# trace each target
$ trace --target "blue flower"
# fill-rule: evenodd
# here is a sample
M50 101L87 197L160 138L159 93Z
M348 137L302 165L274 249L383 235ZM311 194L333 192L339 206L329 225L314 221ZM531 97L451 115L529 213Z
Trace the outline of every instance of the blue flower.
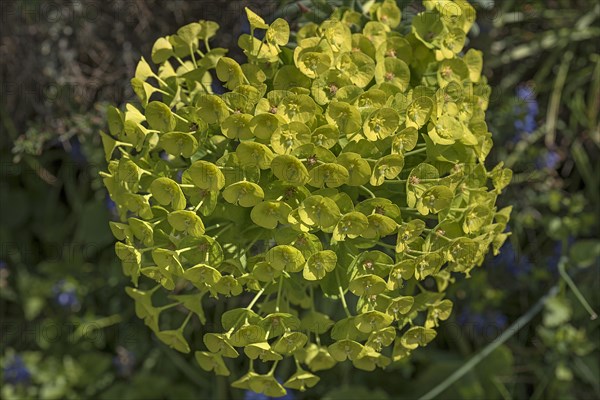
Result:
M253 391L249 390L246 390L244 393L244 400L267 400L270 398L269 397L261 393L257 393Z
M80 141L79 140L77 136L73 136L69 142L70 147L69 152L70 155L73 160L78 164L84 164L87 160L85 155L82 150Z
M3 368L3 380L7 383L13 385L24 384L28 384L31 378L31 373L25 364L21 356L17 355Z
M472 329L472 333L476 336L480 336L498 332L498 330L503 330L508 324L508 318L502 313L496 310L489 310L482 312L471 311L470 307L466 307L457 315L457 322L460 326ZM488 330L492 327L492 331Z
M132 375L135 367L136 359L134 353L119 345L116 350L116 355L113 359L113 364L116 370L117 375L123 377L128 377Z
M561 160L560 156L557 152L552 150L548 150L544 155L539 157L536 161L536 169L546 169L555 170L558 166Z
M56 302L62 307L66 309L76 309L79 305L79 301L76 292L75 288L71 287L66 284L65 280L59 280L53 287L53 291L55 298Z
M111 216L116 221L119 217L116 203L111 199L109 194L107 192L105 199L105 204Z
M177 183L182 183L182 176L184 171L183 170L179 170L176 175L176 179L175 179Z
M244 393L244 400L269 400L273 399L286 400L293 400L296 398L295 397L292 390L288 389L287 388L287 392L284 396L278 397L271 397L261 393L257 393L253 391L247 389ZM281 380L277 379L280 384Z
M558 265L565 249L563 249L562 241L555 241L553 246L553 250L551 255L547 260L547 265L549 270L554 273L558 273ZM567 240L567 251L576 239L570 235Z
M222 94L226 92L226 90L222 84L218 79L213 79L212 83L211 84L211 88L214 94Z
M513 243L507 240L500 249L500 254L491 260L490 265L493 267L504 267L512 276L518 276L530 272L532 268L532 264L530 261L528 256L522 254L514 248Z
M513 110L516 118L514 122L514 126L519 135L532 133L537 127L536 118L539 112L539 106L534 93L533 88L527 85L519 85L516 90L516 94L518 101Z

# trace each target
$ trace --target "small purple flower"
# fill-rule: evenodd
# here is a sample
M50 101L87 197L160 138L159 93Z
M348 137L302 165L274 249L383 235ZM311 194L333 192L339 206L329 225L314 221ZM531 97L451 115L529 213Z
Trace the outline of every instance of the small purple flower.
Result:
M222 94L226 92L226 90L222 84L218 79L213 79L211 86L211 88L214 94Z
M549 150L546 152L536 160L536 167L539 169L546 169L555 170L558 166L561 160L560 154L553 150Z
M70 147L69 152L70 155L73 160L74 161L79 164L84 164L87 160L85 155L82 150L80 141L79 140L77 136L73 136L69 142Z
M539 107L533 88L527 85L519 85L516 90L516 94L518 101L513 110L516 118L514 122L514 126L518 133L518 135L529 134L533 132L537 127L536 118L539 112Z
M128 377L132 375L135 367L136 361L136 357L132 352L121 346L118 346L116 350L116 355L113 359L113 364L116 370L117 375L121 377Z
M244 400L267 400L270 398L269 397L261 393L257 393L253 391L249 390L246 390L244 393Z
M284 396L278 397L271 397L261 393L257 393L250 390L246 390L244 393L244 400L270 400L274 399L285 400L294 400L295 398L291 390L288 389L286 394Z
M17 355L3 368L3 380L7 383L13 385L28 384L31 378L31 373L25 364L21 356Z
M292 390L288 389L284 396L276 397L271 397L266 395L262 393L257 393L247 389L244 393L244 400L270 400L274 399L285 400L294 400L295 398ZM282 381L278 377L277 380L282 385Z
M532 266L528 256L522 254L517 249L516 251L511 241L506 241L500 249L500 254L491 260L490 265L493 267L504 267L512 276L517 276L531 272Z
M457 323L461 326L472 330L472 333L476 336L488 335L492 333L496 334L500 330L504 329L508 323L508 317L497 310L489 310L482 312L472 311L469 307L465 307L457 316Z
M79 306L79 302L75 288L67 284L64 280L59 280L53 287L53 293L56 301L62 308L74 310Z
M553 246L553 250L551 255L547 260L547 265L549 270L554 273L558 273L558 265L562 256L564 251L562 241L555 241ZM572 244L576 239L570 235L567 240L567 250Z
M109 194L107 193L105 197L105 204L113 220L117 220L119 217L116 203L112 200Z
M168 161L170 156L169 155L166 151L161 151L159 155L162 160L167 161Z
M8 286L8 278L10 274L10 271L6 262L0 260L0 288L4 288Z
M181 184L182 182L182 176L184 171L182 170L181 170L177 172L176 177L176 182Z

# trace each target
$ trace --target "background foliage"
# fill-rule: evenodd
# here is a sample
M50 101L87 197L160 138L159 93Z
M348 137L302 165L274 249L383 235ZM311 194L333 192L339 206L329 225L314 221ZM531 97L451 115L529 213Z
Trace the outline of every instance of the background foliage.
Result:
M222 26L217 45L233 48L231 39L246 29L243 8L246 4L271 20L281 14L294 24L323 19L337 2L303 1L298 3L202 1L133 1L83 2L64 1L46 2L14 1L2 3L0 55L2 75L0 158L0 349L3 398L79 398L83 397L122 398L250 397L249 393L230 389L222 377L215 381L190 361L159 343L134 315L133 304L123 291L125 284L107 224L115 212L100 183L97 172L104 168L98 130L103 128L105 102L120 103L130 100L129 79L141 54L148 58L153 40L192 20L215 19ZM495 143L490 166L502 159L516 174L499 206L512 205L511 235L498 258L489 260L467 280L459 282L451 295L456 305L452 318L442 324L437 340L405 362L373 374L341 368L327 372L316 390L288 395L298 398L408 398L420 395L438 384L508 328L516 333L443 393L439 398L599 398L599 325L575 294L579 292L593 310L600 310L599 222L600 136L600 52L597 45L600 8L592 1L582 0L507 2L472 1L478 12L477 28L469 35L471 46L484 52L484 73L494 88L487 118ZM526 325L510 326L554 286L559 293L545 302L543 312ZM416 2L398 1L407 18L419 9Z

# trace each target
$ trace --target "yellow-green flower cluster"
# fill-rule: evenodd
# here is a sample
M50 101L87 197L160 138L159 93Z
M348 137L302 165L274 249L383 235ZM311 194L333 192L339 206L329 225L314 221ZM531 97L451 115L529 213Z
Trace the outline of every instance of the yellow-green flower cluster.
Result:
M247 8L251 32L240 37L238 43L248 60L242 64L226 56L227 50L209 46L219 26L206 20L184 26L173 35L158 39L152 50L153 67L142 58L131 82L141 106L127 104L123 112L111 107L108 117L109 134L101 133L109 168L102 176L122 219L110 225L117 240L116 252L134 286L126 290L135 301L137 313L163 342L184 354L194 350L198 365L219 375L230 375L230 358L249 358L249 371L232 385L274 396L284 395L284 387L302 390L319 382L316 373L349 359L357 369L372 370L401 359L433 339L438 322L449 317L453 304L443 296L455 273L467 273L480 264L491 246L496 252L504 240L510 208L496 210L496 197L511 179L511 173L500 165L488 171L483 163L493 144L484 118L490 91L482 74L482 54L474 49L463 54L464 39L474 20L474 11L467 1L424 1L426 11L413 18L409 33L400 33L401 12L393 0L384 0L361 12L341 8L323 24L308 23L297 32L294 46L289 45L289 24L280 18L269 24ZM208 296L226 304L226 310L203 336L204 348L191 348L184 330L189 325L207 324L204 308ZM274 376L279 361L292 357L298 370L281 385ZM228 90L219 96L211 90L214 77ZM336 303L340 313L330 311Z

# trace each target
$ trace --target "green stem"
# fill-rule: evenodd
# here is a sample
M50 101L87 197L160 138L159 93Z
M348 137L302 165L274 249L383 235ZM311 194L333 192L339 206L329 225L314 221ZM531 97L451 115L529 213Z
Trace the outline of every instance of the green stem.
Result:
M194 213L197 213L199 209L202 205L204 201L204 199L203 199L197 204L198 205L194 207L194 210L193 208Z
M268 374L266 375L273 375L277 366L279 362L279 360L275 360L277 361L274 361L273 365L270 370Z
M182 67L183 67L188 71L190 71L190 69L186 66L184 61L180 58L176 56L175 55L175 59L179 62Z
M382 246L382 247L394 250L396 250L396 246L394 245L387 244L382 242L378 242L377 245Z
M419 398L419 400L429 400L433 399L442 393L453 384L470 371L485 358L501 345L514 335L527 324L540 312L547 301L558 293L558 286L553 286L548 293L538 300L534 306L529 309L526 313L519 318L496 339L488 345L468 361L461 367L432 389Z
M425 147L423 147L416 150L414 150L404 153L404 157L421 153L427 150L427 148Z
M263 288L258 292L257 293L253 299L246 308L247 310L251 310L254 305L258 300L260 297L264 292L267 286L266 286Z
M283 276L281 276L279 280L278 290L277 295L276 301L275 312L279 312L280 306L280 302L282 290L283 282Z
M179 331L183 332L183 331L189 322L192 316L193 312L190 311L183 322L179 329Z
M175 113L173 113L173 115L174 117L179 119L184 122L189 124L191 122L186 119L182 117Z
M338 289L341 301L345 312L347 317L351 317L352 316L347 305L345 297L341 283L339 275L339 272L336 268L336 278L338 286Z
M546 146L550 147L554 146L556 131L556 125L558 118L559 109L561 104L561 97L566 80L573 55L573 51L567 51L563 56L563 60L559 68L548 108L546 123L546 135L545 140Z
M233 227L233 224L229 224L227 225L217 233L214 236L213 234L213 239L215 239L215 240L221 235L228 230Z
M358 187L370 195L371 198L376 198L375 194L365 186L363 185L361 185Z
M561 276L575 295L581 304L590 315L590 320L595 320L598 316L596 312L592 308L579 290L576 285L566 271L565 268L568 262L568 258L564 256L559 260L558 269ZM563 249L567 248L566 247L563 241Z

